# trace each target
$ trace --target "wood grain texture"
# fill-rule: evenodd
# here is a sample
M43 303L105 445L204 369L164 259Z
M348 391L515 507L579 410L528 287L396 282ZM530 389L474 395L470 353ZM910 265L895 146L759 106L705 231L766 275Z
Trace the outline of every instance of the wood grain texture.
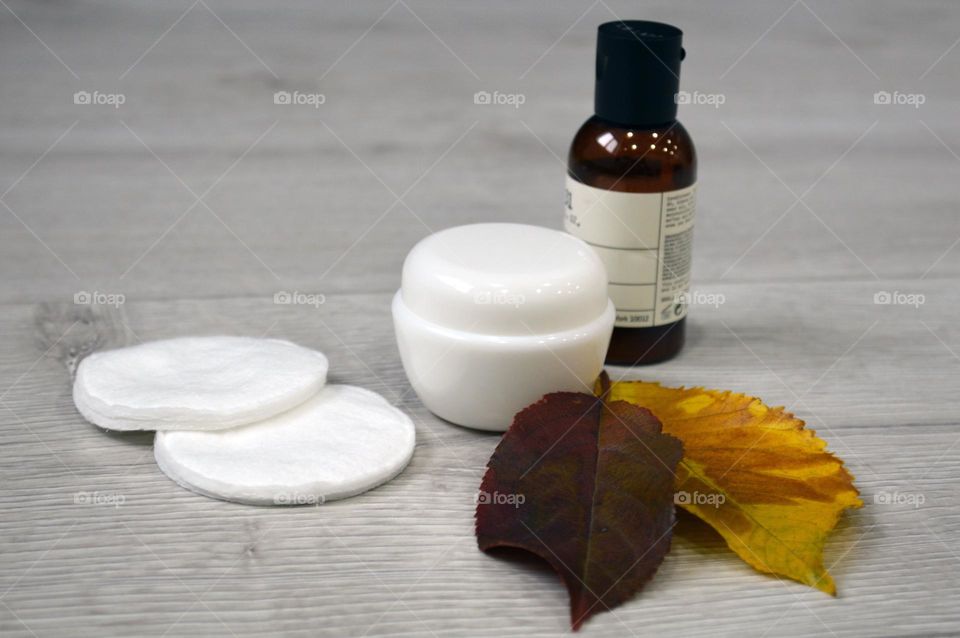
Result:
M498 436L455 427L429 415L408 386L393 339L388 306L405 252L429 231L477 220L520 221L557 227L565 147L590 109L595 25L616 15L674 21L686 31L685 90L725 95L721 108L691 105L681 113L698 146L701 170L694 270L696 291L724 301L692 308L688 348L673 362L612 375L736 390L794 410L847 461L868 506L846 517L826 550L839 598L755 573L700 524L686 517L658 575L636 600L590 621L582 631L590 636L891 636L960 634L960 395L960 256L957 202L960 169L957 7L947 2L651 3L642 9L624 2L434 3L298 3L279 8L245 0L141 4L90 0L71 4L11 2L0 11L0 377L0 634L7 636L175 636L320 635L553 636L567 633L566 592L548 568L512 565L481 554L473 536L473 497ZM412 464L398 479L363 496L317 508L254 508L213 501L184 491L165 478L153 463L150 434L110 435L84 422L71 403L71 370L91 350L188 333L285 337L329 354L332 380L378 390L415 418L419 443ZM281 90L324 93L322 107L275 105L272 94ZM473 104L479 90L525 94L519 109ZM873 104L878 90L925 94L922 108ZM124 94L122 107L75 105L74 91ZM324 293L320 307L276 305L276 291ZM73 304L81 291L125 295L118 307ZM923 295L923 305L876 305L873 296L882 291ZM924 497L921 505L882 502L894 494Z

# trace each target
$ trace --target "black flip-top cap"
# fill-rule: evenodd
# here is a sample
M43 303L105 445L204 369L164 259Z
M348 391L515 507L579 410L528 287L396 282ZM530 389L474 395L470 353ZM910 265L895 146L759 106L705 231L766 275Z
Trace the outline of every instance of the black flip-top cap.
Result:
M627 126L652 126L676 120L677 108L676 96L679 90L680 64L685 55L682 45L682 30L660 22L628 20L603 23L598 28L595 95L595 114L603 119Z

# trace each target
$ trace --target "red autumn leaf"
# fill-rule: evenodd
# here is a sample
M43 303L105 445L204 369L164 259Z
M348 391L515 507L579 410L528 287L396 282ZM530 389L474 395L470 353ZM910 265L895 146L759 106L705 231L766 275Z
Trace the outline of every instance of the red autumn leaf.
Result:
M596 397L586 394L565 392L550 394L518 414L491 457L478 496L476 533L481 551L499 547L518 548L542 558L560 575L570 592L571 622L575 631L592 614L615 607L632 597L653 575L669 549L675 517L674 498L675 471L683 453L680 440L661 433L661 423L647 410L619 400L603 405Z

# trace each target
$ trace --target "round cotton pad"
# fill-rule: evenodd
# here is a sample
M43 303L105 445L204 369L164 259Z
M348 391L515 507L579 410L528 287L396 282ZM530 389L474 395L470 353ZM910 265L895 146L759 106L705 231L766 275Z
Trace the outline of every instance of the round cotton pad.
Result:
M170 339L91 354L79 364L73 390L74 401L82 416L96 425L113 430L161 430L172 429L211 430L227 428L262 420L298 405L317 393L325 384L329 362L323 354L282 340L219 336Z
M235 502L259 505L315 504L355 495L382 484L397 475L409 462L414 450L415 429L411 419L376 393L353 386L329 385L313 398L290 411L260 422L233 429L214 432L167 431L157 433L154 444L155 458L161 470L175 482L188 489L206 496Z

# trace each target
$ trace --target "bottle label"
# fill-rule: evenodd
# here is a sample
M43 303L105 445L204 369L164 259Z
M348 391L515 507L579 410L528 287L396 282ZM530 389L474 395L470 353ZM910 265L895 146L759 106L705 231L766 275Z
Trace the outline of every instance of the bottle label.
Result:
M646 327L663 325L678 321L686 315L688 305L696 184L683 189L659 193L631 193L606 190L583 184L568 175L566 181L566 196L564 222L565 230L591 245L606 266L609 283L609 295L617 310L615 326L620 327Z

